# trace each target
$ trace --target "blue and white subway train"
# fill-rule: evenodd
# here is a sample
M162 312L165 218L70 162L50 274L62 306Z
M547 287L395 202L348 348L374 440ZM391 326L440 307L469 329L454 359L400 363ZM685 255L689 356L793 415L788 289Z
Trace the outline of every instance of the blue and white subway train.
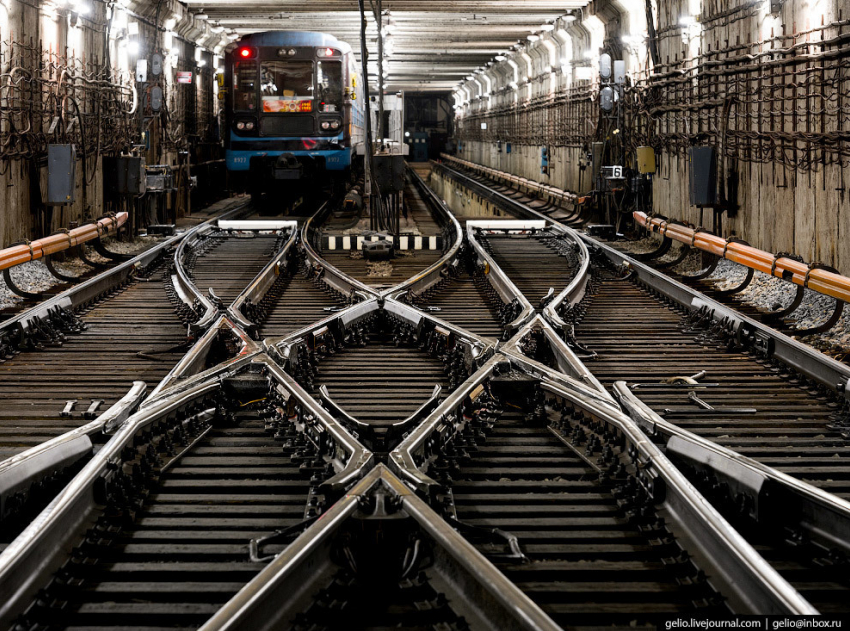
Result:
M340 184L350 179L352 170L357 168L358 155L362 158L365 135L365 115L361 93L362 83L350 45L324 33L293 31L272 31L246 35L225 54L225 91L222 127L225 144L227 169L234 175L245 178L245 184L254 195L273 194L275 198L297 196L309 186L314 190L327 184Z

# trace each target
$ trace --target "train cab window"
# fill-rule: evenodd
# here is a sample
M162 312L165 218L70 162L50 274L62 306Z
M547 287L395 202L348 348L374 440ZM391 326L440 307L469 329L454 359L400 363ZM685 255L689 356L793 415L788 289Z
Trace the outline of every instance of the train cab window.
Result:
M256 60L244 60L234 62L233 81L233 107L235 111L248 111L255 112L257 108L256 100L257 98L257 64Z
M338 112L342 111L343 101L343 90L342 65L340 62L328 61L319 61L317 64L317 79L318 93L317 98L319 103L318 110L324 112Z
M260 91L262 102L263 112L270 113L297 112L312 112L313 89L313 61L265 61L261 63L260 76Z

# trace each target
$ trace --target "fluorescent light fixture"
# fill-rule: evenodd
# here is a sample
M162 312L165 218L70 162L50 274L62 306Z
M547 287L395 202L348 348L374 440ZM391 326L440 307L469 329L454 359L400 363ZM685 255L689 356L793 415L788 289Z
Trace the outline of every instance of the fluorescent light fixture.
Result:
M546 24L542 25L541 30L548 32L552 32L555 28L554 24Z
M194 16L196 20L207 20L209 19L209 15L205 13L199 13Z
M507 58L503 55L497 55L495 58L496 61L503 61Z
M540 39L539 35L533 34L531 34L527 36L527 40L531 42L535 42L539 40Z

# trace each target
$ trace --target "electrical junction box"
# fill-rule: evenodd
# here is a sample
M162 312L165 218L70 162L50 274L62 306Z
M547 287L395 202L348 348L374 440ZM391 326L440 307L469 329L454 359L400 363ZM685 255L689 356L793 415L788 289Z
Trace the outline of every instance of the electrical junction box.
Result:
M404 156L397 154L376 154L373 158L373 163L375 171L374 175L382 195L393 192L401 192L404 188Z
M120 194L141 195L146 192L146 175L145 162L143 158L132 156L120 156L118 163L118 191Z
M689 148L689 166L690 204L696 206L713 206L717 204L717 176L716 153L713 146L696 146Z
M163 60L162 55L158 53L153 53L151 60L151 73L155 76L159 76L162 72L162 66Z
M614 92L613 88L609 86L604 86L600 91L600 106L603 111L608 112L612 112L614 105Z
M150 91L150 106L152 111L157 112L161 110L163 102L163 92L160 86L153 86Z
M147 77L148 65L147 59L138 59L136 66L136 82L143 83L147 81Z
M611 56L606 53L602 53L599 58L599 71L601 79L606 81L611 78L612 70L611 66L612 62Z
M71 144L49 144L48 149L48 176L47 205L65 205L75 203L75 177L76 157L75 146Z
M625 83L626 72L625 61L623 60L615 60L613 65L614 71L614 82L618 85L624 85Z
M637 160L638 172L642 174L650 174L656 172L656 160L654 151L652 147L644 146L637 147Z

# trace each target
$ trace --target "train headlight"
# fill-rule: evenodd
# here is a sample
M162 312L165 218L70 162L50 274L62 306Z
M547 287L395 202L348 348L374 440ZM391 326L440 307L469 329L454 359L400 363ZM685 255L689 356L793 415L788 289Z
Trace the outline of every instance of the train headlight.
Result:
M335 130L339 129L340 127L340 123L338 120L334 120L331 124L331 128Z
M249 121L244 124L246 130L253 130L255 126L255 124L253 121Z
M321 128L324 130L328 130L330 127L330 123L327 121L323 121L321 124Z
M239 121L241 122L237 122L236 125L237 130L243 130L247 127L246 126L245 122Z

